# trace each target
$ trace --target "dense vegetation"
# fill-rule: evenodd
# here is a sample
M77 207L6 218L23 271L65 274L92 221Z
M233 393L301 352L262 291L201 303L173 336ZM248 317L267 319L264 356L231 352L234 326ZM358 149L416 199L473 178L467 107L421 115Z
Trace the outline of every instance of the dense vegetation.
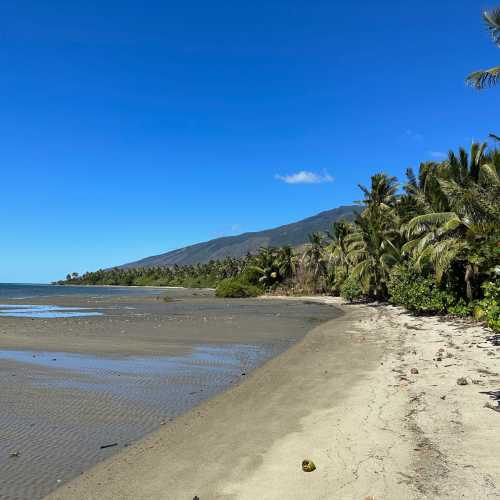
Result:
M306 246L300 250L289 247L263 248L257 254L238 259L230 258L193 266L183 266L102 270L82 275L68 275L64 283L126 285L158 285L200 287L218 287L218 296L254 296L260 292L296 294L325 293L342 296L351 301L366 298L393 302L417 313L448 313L475 316L498 328L500 321L500 152L484 143L472 145L470 151L450 152L447 161L422 163L416 174L409 168L406 181L401 187L395 178L381 172L372 176L370 187L360 186L363 195L360 212L352 223L343 221L333 224L330 233L312 233Z
M239 275L245 267L249 257L239 259L228 258L203 264L185 266L159 267L161 266L142 268L116 268L86 273L80 276L76 273L68 274L65 280L58 282L62 284L97 285L150 286L180 286L193 288L214 287L222 280Z
M258 254L239 259L228 258L202 265L139 269L118 269L68 276L64 283L93 284L206 286L218 287L217 296L254 296L260 292L295 294L323 293L342 296L349 301L371 299L392 302L418 314L443 313L474 317L485 322L494 329L500 330L500 153L494 144L474 143L468 151L462 148L456 153L451 150L445 162L423 162L416 173L408 168L406 181L400 186L396 178L383 173L372 175L370 187L360 186L363 196L360 202L360 212L352 222L344 221L334 223L329 233L312 233L306 246L301 250L288 247L262 248ZM497 83L499 67L472 74L467 80L478 88ZM500 9L484 13L484 17L496 44L500 46ZM493 141L499 141L498 137L492 134Z

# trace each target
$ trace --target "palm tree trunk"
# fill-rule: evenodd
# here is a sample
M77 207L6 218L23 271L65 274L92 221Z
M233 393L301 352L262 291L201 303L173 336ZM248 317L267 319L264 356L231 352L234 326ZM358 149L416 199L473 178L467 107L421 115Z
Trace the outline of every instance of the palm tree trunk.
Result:
M465 270L465 274L464 278L466 285L466 292L468 300L470 301L473 299L472 280L474 275L474 271L472 265L468 263Z

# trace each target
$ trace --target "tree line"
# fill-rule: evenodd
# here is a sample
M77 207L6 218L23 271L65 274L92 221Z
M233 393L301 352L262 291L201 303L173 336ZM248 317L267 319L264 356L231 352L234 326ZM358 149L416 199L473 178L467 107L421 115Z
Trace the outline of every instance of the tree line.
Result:
M261 248L257 254L194 265L142 268L118 268L68 276L62 283L85 284L181 286L192 287L218 287L220 296L241 296L267 293L340 295L349 300L373 299L394 302L418 313L447 313L485 317L492 326L500 326L500 151L486 143L474 143L468 152L462 148L456 153L451 151L444 162L423 162L416 172L408 168L405 181L401 186L395 177L382 172L373 175L369 186L360 185L362 196L359 211L353 222L341 221L334 223L328 233L311 233L308 243L301 248Z
M385 173L372 175L370 186L359 185L363 198L359 202L359 211L353 222L341 221L333 224L329 232L310 234L308 243L301 248L261 248L257 254L194 265L150 268L101 270L79 276L75 272L60 283L131 285L157 285L199 287L216 287L218 295L224 297L241 297L267 293L340 295L350 301L370 299L393 302L417 313L445 313L465 316L471 315L500 331L500 153L496 147L499 137L491 133L491 143L475 143L467 150L450 151L445 161L421 163L417 171L407 170L405 180L401 185L396 178ZM479 90L499 82L500 70L499 66L473 73L465 80ZM500 48L500 9L493 9L482 14L495 44Z

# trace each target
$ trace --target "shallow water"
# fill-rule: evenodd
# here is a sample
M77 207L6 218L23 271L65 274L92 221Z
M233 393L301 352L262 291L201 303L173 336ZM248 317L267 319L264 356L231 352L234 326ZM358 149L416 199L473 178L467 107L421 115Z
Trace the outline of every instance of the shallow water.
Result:
M186 369L191 370L198 368L205 370L226 370L230 367L239 367L242 356L255 362L260 356L263 350L270 350L260 346L231 344L219 346L196 346L189 355L179 356L161 356L157 357L129 356L108 357L85 354L78 354L62 352L38 352L5 350L0 352L0 360L8 360L54 368L69 370L84 374L95 376L104 374L109 375L118 374L167 375L181 372Z
M86 286L67 286L44 284L32 284L0 283L0 297L16 299L22 299L42 297L85 295L112 296L123 295L133 296L156 295L164 293L164 289L158 288L124 287Z
M90 308L78 307L70 307L50 305L10 304L0 304L0 317L10 317L45 318L59 318L78 317L103 316L102 312L87 310Z
M4 378L1 396L0 427L0 471L0 499L40 499L64 481L68 480L110 454L138 439L148 432L229 386L282 349L265 345L235 345L215 346L198 345L187 355L154 357L110 357L52 352L0 351L0 376ZM102 445L115 444L112 448L101 449Z
M224 300L214 298L209 290L160 290L173 300L167 302L151 296L151 289L139 290L140 294L128 295L121 289L74 287L50 287L63 295L41 295L36 299L21 300L11 296L0 299L0 312L8 314L0 319L0 385L0 500L38 500L60 485L170 420L244 379L251 371L301 338L309 329L338 315L334 308L300 301ZM104 315L87 318L52 319L51 315L64 314L100 313ZM50 315L46 316L8 317L9 314ZM100 449L103 445L115 443L115 447ZM105 295L111 289L115 295Z

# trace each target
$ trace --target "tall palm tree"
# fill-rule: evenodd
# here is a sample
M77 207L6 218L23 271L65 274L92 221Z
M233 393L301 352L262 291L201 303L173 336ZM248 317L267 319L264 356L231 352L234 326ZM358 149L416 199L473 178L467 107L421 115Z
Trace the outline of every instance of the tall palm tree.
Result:
M309 235L309 243L303 255L303 262L306 268L311 274L314 291L318 290L320 279L326 276L327 268L327 262L324 253L325 240L323 234L318 232L316 232Z
M350 275L359 280L365 294L370 295L383 299L387 297L387 285L389 272L393 265L400 260L401 237L399 231L399 220L397 215L396 208L398 202L397 191L398 186L396 178L382 173L377 173L371 177L371 190L359 185L365 196L363 202L367 208L355 219L356 229L347 238L347 247L350 266Z
M476 71L470 74L466 79L466 83L478 89L483 89L490 86L493 86L500 82L500 66L496 66L489 69ZM490 32L494 43L500 48L500 8L496 8L489 11L483 11L483 18Z
M394 206L396 199L396 194L398 187L397 178L383 173L377 173L371 177L371 187L368 188L363 185L357 184L364 194L364 199L360 202L368 207L375 205L385 207Z
M355 221L356 230L347 237L348 258L350 263L350 276L359 280L365 294L374 296L379 299L385 299L387 295L387 284L390 270L401 258L399 247L399 234L395 221L397 217L392 209L381 207L368 207L362 215L358 215Z
M295 274L296 270L296 257L291 246L289 245L285 245L277 250L275 260L277 266L279 271L280 277L284 279L290 279Z
M333 279L337 288L339 288L347 277L349 270L349 265L347 243L347 238L351 231L351 225L345 221L337 221L332 224L331 230L327 233L327 237L331 240L326 250L328 251L330 264L333 265Z

